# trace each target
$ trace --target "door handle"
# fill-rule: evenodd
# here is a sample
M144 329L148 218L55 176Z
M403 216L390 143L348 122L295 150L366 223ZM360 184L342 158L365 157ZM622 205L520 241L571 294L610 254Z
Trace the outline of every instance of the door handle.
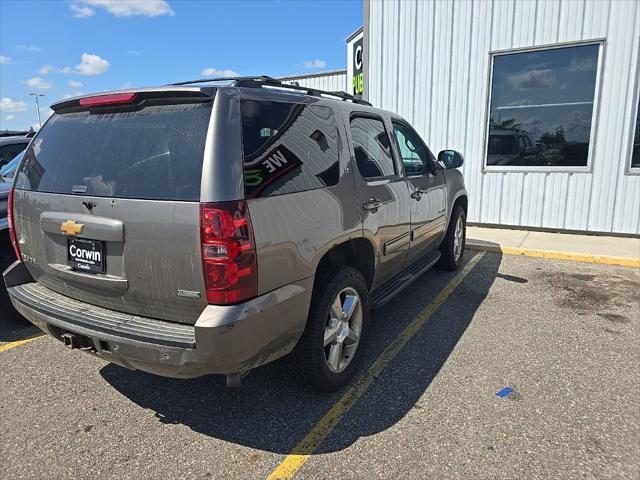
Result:
M373 197L363 204L363 209L375 213L383 204L383 202Z
M410 194L411 198L416 199L414 200L420 201L422 197L422 196L425 192L423 190L417 189Z

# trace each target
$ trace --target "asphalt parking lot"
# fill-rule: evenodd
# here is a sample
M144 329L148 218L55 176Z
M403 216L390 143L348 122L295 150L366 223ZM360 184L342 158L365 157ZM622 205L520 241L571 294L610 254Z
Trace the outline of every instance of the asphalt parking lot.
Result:
M114 366L80 352L66 350L60 342L45 336L0 353L0 454L3 478L265 478L284 465L292 465L297 478L640 478L640 273L637 269L468 252L465 260L482 255L454 289L455 274L432 270L412 285L406 293L373 313L362 376L383 357L385 369L375 371L356 396L345 399L345 391L323 396L299 386L286 359L253 371L239 389L225 389L222 378L210 377L192 380L164 379ZM316 443L314 453L297 464L288 455L335 410L339 417ZM0 325L0 347L37 331L19 318L4 318ZM404 328L424 319L424 325L409 336ZM514 391L502 399L495 394L506 386ZM340 408L345 400L351 408Z

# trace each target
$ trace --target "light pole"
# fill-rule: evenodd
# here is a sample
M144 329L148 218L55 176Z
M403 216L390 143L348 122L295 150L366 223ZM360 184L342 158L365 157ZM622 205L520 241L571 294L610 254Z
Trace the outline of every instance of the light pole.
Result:
M38 97L42 96L46 96L44 94L36 93L29 93L30 96L34 96L35 100L37 115L38 125L40 129L42 125L41 121L39 105Z

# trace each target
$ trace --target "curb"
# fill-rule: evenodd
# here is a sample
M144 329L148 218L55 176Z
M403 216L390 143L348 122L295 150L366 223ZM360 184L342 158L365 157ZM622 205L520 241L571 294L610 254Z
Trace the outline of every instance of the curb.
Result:
M609 265L640 268L640 258L621 257L615 256L586 254L524 248L510 247L506 247L498 245L490 245L468 241L465 249L476 251L482 251L492 253L499 253L509 255L517 255L550 259L572 261L586 263Z

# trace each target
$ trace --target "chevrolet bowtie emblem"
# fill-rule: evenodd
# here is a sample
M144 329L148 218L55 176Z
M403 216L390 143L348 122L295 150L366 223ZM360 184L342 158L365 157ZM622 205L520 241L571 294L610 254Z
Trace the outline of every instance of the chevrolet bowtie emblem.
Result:
M81 234L83 230L84 224L79 224L75 221L71 220L67 220L61 224L61 232L62 232L68 235L74 235Z

